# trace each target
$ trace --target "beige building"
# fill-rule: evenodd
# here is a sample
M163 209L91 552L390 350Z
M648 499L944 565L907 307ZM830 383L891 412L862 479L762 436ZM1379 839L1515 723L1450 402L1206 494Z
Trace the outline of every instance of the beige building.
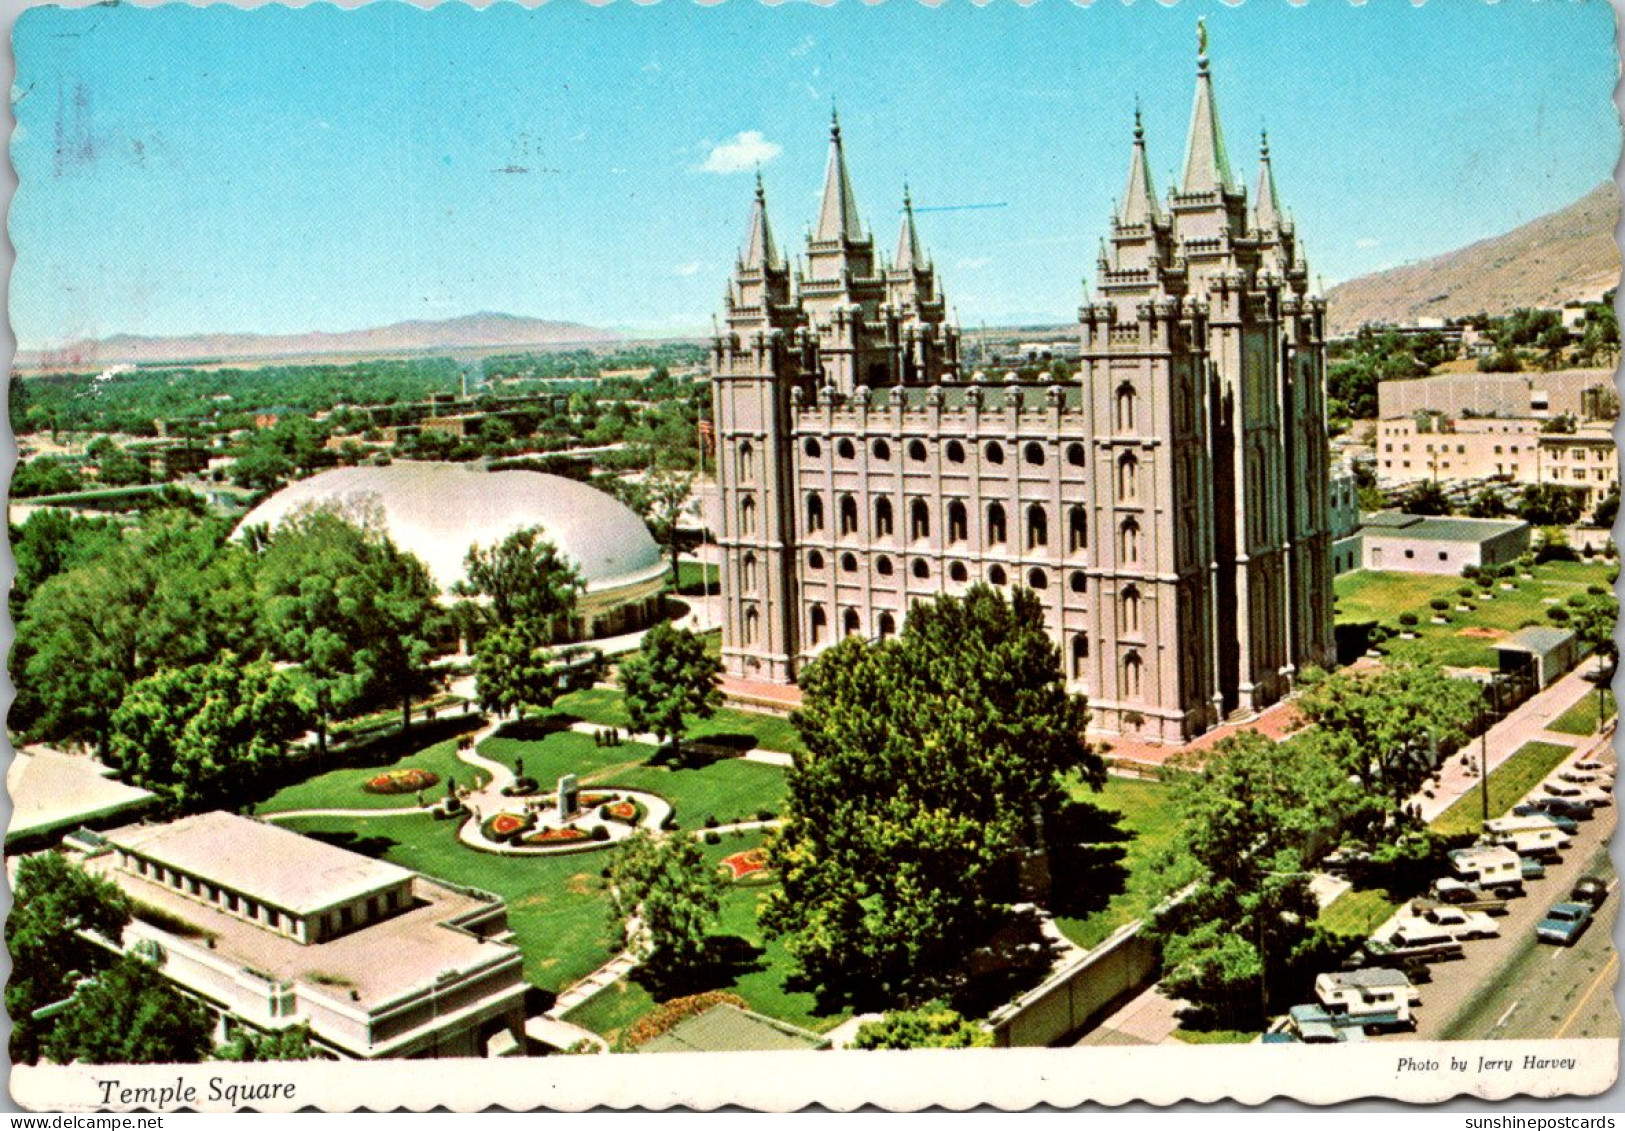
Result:
M1158 200L1137 115L1125 192L1096 265L1098 297L1081 309L1078 375L1052 384L965 378L935 270L922 248L907 193L894 256L883 260L858 214L838 123L833 127L821 207L799 271L793 272L772 237L761 182L712 357L720 495L725 667L735 678L784 683L840 635L883 638L898 631L912 603L982 582L1034 590L1074 688L1088 695L1095 729L1177 742L1282 698L1302 664L1332 661L1332 612L1322 300L1312 295L1295 228L1278 199L1266 141L1252 198L1231 174L1206 57L1201 56L1181 185Z
M1539 481L1574 489L1582 494L1582 504L1587 513L1607 494L1619 485L1618 453L1608 424L1592 423L1579 426L1574 433L1546 433L1539 437Z
M506 905L495 896L440 884L415 873L248 818L213 811L166 824L128 826L108 832L85 867L116 884L137 906L120 946L159 957L164 976L232 1022L266 1032L306 1024L316 1044L346 1058L480 1056L495 1048L514 1050L524 1047L524 984L520 951L507 942Z
M1566 414L1582 417L1617 413L1617 398L1605 395L1613 391L1614 371L1606 369L1578 369L1536 373L1449 373L1408 380L1381 382L1378 386L1378 418L1386 420L1422 412L1439 412L1456 418L1464 415L1544 418Z
M1420 481L1461 482L1491 479L1526 485L1548 483L1578 490L1587 513L1619 482L1618 454L1608 422L1579 423L1573 432L1544 432L1541 419L1452 418L1422 412L1415 416L1381 421L1377 427L1377 463L1379 483L1397 486Z
M1530 526L1518 520L1432 517L1385 511L1367 516L1359 534L1362 567L1371 570L1459 575L1465 567L1501 566L1511 563L1530 548Z

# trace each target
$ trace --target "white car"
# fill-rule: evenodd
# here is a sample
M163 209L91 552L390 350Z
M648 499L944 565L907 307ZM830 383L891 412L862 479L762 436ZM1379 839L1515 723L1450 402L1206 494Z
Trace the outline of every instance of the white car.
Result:
M1443 942L1460 942L1480 938L1493 938L1500 934L1499 924L1487 914L1451 906L1435 906L1401 920L1388 940L1396 946L1417 946Z
M1594 808L1604 807L1613 803L1610 794L1593 786L1577 784L1559 780L1547 780L1542 787L1543 791L1551 796L1567 798Z

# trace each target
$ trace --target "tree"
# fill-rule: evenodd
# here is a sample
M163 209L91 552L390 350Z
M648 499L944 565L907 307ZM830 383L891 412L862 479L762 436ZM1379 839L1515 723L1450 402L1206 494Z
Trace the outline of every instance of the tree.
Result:
M1507 514L1508 509L1499 492L1492 487L1483 487L1473 498L1467 508L1467 515L1476 518L1498 518Z
M226 1044L214 1049L214 1059L239 1062L293 1061L315 1059L319 1055L311 1043L308 1026L301 1024L276 1032L261 1034L244 1027L238 1027Z
M165 669L132 685L112 717L109 755L125 781L160 793L176 810L187 811L234 806L285 758L289 740L305 728L306 718L296 699L292 682L264 659L243 665L229 651L213 662L180 669Z
M1069 787L1100 787L1105 766L1083 739L1088 710L1081 698L1068 694L1037 596L1021 588L1008 600L981 584L961 598L947 596L914 607L899 637L872 645L850 636L820 655L802 674L803 707L792 717L808 749L791 770L785 824L770 850L783 884L769 895L763 921L770 933L781 936L802 975L829 994L866 1002L916 1004L948 994L964 983L966 958L1010 918L1010 905L1033 895L1021 881L1022 865L1050 855L1052 874L1082 876L1086 869L1069 867L1080 846L1066 842L1064 833L1084 826L1069 818Z
M458 583L454 591L467 598L464 616L477 636L473 644L476 684L481 702L491 710L547 709L558 695L559 678L551 647L571 631L577 603L586 586L578 568L544 537L540 526L516 530L492 548L471 547L464 562L468 581Z
M721 904L722 880L707 862L700 846L692 837L679 834L657 837L641 830L624 843L610 867L609 886L612 931L641 957L649 974L657 980L668 980L701 962L706 954L709 929L717 920Z
M5 1004L13 1025L10 1047L14 1063L36 1063L53 1023L33 1017L37 1010L70 997L79 981L107 964L107 949L86 938L86 932L116 944L130 918L130 902L116 886L79 868L57 850L18 857L14 882L14 903L4 928L13 969L5 988Z
M1447 516L1452 514L1452 506L1442 486L1436 480L1424 480L1416 485L1400 508L1407 514L1431 516Z
M152 962L128 953L107 970L78 987L73 1008L66 1010L45 1044L46 1056L59 1063L111 1064L197 1063L210 1052L212 1023L205 1007L171 988Z
M1270 988L1301 971L1314 949L1318 905L1309 887L1311 854L1356 796L1342 767L1319 742L1299 740L1280 743L1248 730L1225 739L1198 758L1179 756L1174 760L1176 799L1184 820L1159 867L1159 893L1163 898L1148 927L1163 949L1163 988L1215 1013L1225 1024L1260 1026L1279 997Z
M722 668L720 660L707 654L704 639L688 629L676 629L668 622L662 622L647 631L639 651L620 663L619 678L633 728L654 733L663 743L670 740L674 757L678 752L687 718L707 719L723 701L719 685Z
M1448 676L1436 662L1397 654L1378 670L1346 670L1330 676L1307 690L1299 699L1299 710L1321 730L1318 740L1346 773L1357 777L1373 807L1372 815L1380 820L1383 798L1392 814L1401 813L1414 793L1433 772L1439 761L1466 737L1483 706L1483 690L1472 681Z
M297 665L312 704L319 751L324 755L330 720L371 704L394 703L402 707L403 728L410 723L410 701L434 684L428 665L435 623L439 619L438 590L422 561L402 550L388 537L381 516L363 509L326 506L304 509L288 517L267 539L254 574L266 633L279 657Z
M1616 483L1611 486L1609 490L1597 503L1592 520L1592 525L1606 529L1611 529L1617 517L1620 500L1620 485Z
M681 544L679 521L692 493L695 477L691 474L661 469L653 471L641 481L616 480L621 486L617 492L621 499L643 519L653 538L665 551L670 559L672 578L675 584L678 573Z
M50 456L40 456L33 459L19 462L14 470L11 483L11 496L20 498L72 493L84 488L83 476L62 458ZM17 383L13 382L13 388L17 388Z
M1534 526L1573 526L1580 518L1583 506L1579 492L1570 487L1549 483L1526 485L1521 497L1518 509L1520 517Z
M881 1020L866 1022L859 1027L850 1047L860 1049L965 1048L993 1046L992 1034L942 1003L935 1003L916 1010L897 1011L886 1014Z

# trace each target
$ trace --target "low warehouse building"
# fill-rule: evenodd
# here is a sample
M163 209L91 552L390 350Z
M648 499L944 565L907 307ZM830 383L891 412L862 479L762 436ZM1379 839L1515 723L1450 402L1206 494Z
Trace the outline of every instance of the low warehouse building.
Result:
M1392 512L1381 512L1367 517L1359 535L1362 563L1364 569L1459 575L1465 567L1498 566L1511 563L1530 548L1530 527L1525 521L1431 517Z

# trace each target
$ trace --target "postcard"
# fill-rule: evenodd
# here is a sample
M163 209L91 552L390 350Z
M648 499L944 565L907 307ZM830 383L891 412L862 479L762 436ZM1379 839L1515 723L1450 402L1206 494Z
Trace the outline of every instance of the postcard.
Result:
M10 1094L39 1111L951 1107L1125 1102L1590 1097L1614 1087L1619 1059L1615 778L1619 360L1614 11L1603 3L922 5L584 4L32 8L16 20L12 201L10 599Z

